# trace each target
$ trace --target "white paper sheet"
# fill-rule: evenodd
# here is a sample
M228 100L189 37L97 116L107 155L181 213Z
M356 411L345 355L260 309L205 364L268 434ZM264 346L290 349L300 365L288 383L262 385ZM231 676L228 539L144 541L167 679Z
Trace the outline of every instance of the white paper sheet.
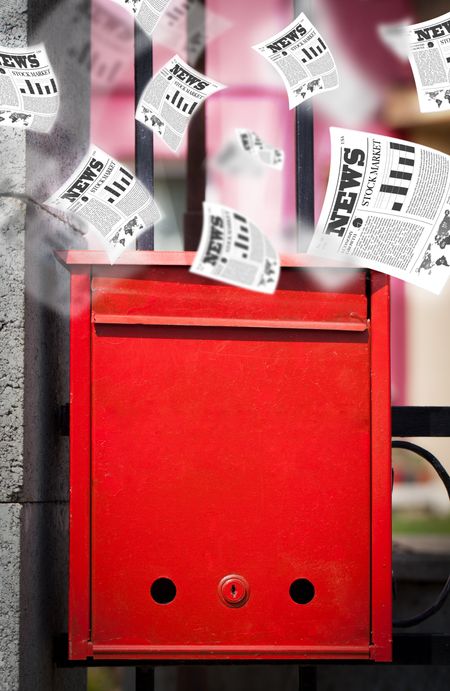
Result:
M236 286L263 293L272 294L275 290L280 276L280 261L277 253L267 238L253 223L233 209L222 205L205 202L203 206L203 229L200 244L190 272Z
M160 70L147 85L137 107L136 114L136 119L154 131L172 151L176 152L180 147L191 119L197 110L208 97L226 87L195 70L184 62L177 54L167 63Z
M48 58L44 45L41 44L31 48L8 48L0 45L0 126L17 127L47 133L51 131L57 116L60 102L59 89L56 76Z
M158 207L147 189L127 168L96 146L93 146L72 175L45 203L73 215L88 227L95 229L104 241L111 263L115 261L125 248L149 227L162 218Z
M290 109L294 108L318 93L334 89L339 86L338 74L333 56L322 36L302 12L291 24L277 34L252 47L269 61L282 77L288 93Z
M424 288L437 294L441 291L449 276L450 258L450 157L433 149L397 139L363 132L334 128L330 128L332 149L329 182L320 218L308 250L309 254L335 259L359 266L381 271Z

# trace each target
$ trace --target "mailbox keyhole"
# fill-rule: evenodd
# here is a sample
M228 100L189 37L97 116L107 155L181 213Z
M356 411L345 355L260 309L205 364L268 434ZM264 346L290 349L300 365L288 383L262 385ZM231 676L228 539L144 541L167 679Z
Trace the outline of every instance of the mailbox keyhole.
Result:
M150 591L151 596L156 603L166 605L164 604L168 604L174 600L176 595L176 587L173 581L170 579L162 577L157 579L153 582L151 586Z
M290 587L289 592L291 598L295 603L300 604L307 604L312 601L315 595L315 589L313 583L307 579L300 578L293 581Z
M233 584L231 587L231 593L233 597L236 595L236 586Z

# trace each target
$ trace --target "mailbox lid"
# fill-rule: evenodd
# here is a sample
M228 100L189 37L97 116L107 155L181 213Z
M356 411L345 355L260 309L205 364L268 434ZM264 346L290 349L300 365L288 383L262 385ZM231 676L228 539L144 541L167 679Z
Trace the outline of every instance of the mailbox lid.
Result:
M92 283L92 648L97 656L199 657L302 657L314 648L316 656L368 657L370 639L370 333L360 327L366 304L364 277L341 298L307 288L309 278L299 270L284 269L280 290L272 299L220 285L221 297L209 301L206 324L203 298L216 285L190 275L179 267L146 268L137 276L123 276L118 268L95 268ZM231 573L242 574L251 586L248 602L241 608L226 607L216 591L221 578ZM153 601L150 592L151 583L161 577L170 578L178 588L175 600L165 606ZM294 602L288 593L292 581L306 577L315 587L315 598L305 606ZM233 318L244 322L232 327ZM358 308L358 321L351 315ZM192 322L176 323L182 317Z
M325 291L317 274L305 269L295 267L283 269L277 291L272 295L266 295L240 289L199 277L188 272L187 267L165 266L129 269L117 267L112 273L110 269L96 268L92 280L92 312L94 323L190 325L268 328L313 328L364 331L367 327L366 273L360 270L353 273L349 279L345 273L336 270L336 287Z
M343 269L341 265L306 255L282 255L281 262L283 269L277 291L271 296L240 289L190 274L188 270L195 255L191 252L125 252L112 267L105 253L97 251L70 250L56 253L57 258L73 273L89 273L92 278L92 315L96 323L198 325L211 326L336 329L341 330L366 330L368 314L368 273L360 269Z

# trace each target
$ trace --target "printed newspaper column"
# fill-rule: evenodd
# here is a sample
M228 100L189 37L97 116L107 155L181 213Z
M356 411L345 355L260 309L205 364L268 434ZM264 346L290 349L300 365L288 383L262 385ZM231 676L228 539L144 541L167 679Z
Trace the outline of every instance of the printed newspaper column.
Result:
M281 171L284 165L284 152L263 142L257 133L246 129L236 129L236 133L238 142L243 150L254 157L263 164Z
M136 119L151 129L160 136L170 149L175 152L179 149L190 121L198 108L207 97L227 87L192 69L177 54L165 65L161 69L148 84L139 102L136 113Z
M199 247L190 271L195 274L254 291L273 295L278 283L280 272L280 261L277 253L266 237L253 223L233 209L221 205L204 202L203 207L204 214L202 235Z
M57 116L60 101L58 85L55 74L48 58L44 45L40 44L32 48L9 48L0 46L0 125L24 128L47 133L52 129Z
M286 86L289 98L289 106L291 110L317 93L334 89L339 86L339 79L334 59L322 36L302 12L291 24L274 36L252 47L270 62L280 74Z
M432 20L408 26L409 57L415 81L421 112L435 112L450 109L450 12Z
M321 215L309 248L309 254L350 262L351 264L384 272L437 293L441 291L449 276L450 256L450 157L427 147L379 135L336 128L331 128L331 161L329 182Z
M173 0L167 10L162 16L154 36L154 41L169 48L174 52L186 59L190 58L190 63L195 64L207 45L220 36L232 26L231 22L208 7L207 12L204 3L199 0Z
M112 1L126 9L134 16L141 27L148 35L151 35L159 21L160 18L170 1L171 0L114 0Z
M55 207L75 216L91 228L95 229L105 242L109 258L112 264L129 244L150 226L155 224L161 217L158 207L148 191L127 168L99 148L93 146L68 181L63 185L46 201L47 205Z
M377 25L377 32L380 39L386 47L402 61L407 62L409 57L408 26L410 22L410 17L397 22L387 23L381 23Z

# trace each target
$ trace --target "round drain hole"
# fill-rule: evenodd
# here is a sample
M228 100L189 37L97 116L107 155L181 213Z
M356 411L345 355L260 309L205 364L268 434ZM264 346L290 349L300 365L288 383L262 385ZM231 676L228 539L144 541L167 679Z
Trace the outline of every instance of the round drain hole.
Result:
M291 598L295 603L300 604L307 604L312 601L315 595L315 589L313 583L307 579L300 578L293 581L290 587L289 592Z
M156 603L161 604L168 604L174 600L176 596L176 587L173 581L170 579L162 577L157 579L153 582L151 586L150 591L151 596Z

